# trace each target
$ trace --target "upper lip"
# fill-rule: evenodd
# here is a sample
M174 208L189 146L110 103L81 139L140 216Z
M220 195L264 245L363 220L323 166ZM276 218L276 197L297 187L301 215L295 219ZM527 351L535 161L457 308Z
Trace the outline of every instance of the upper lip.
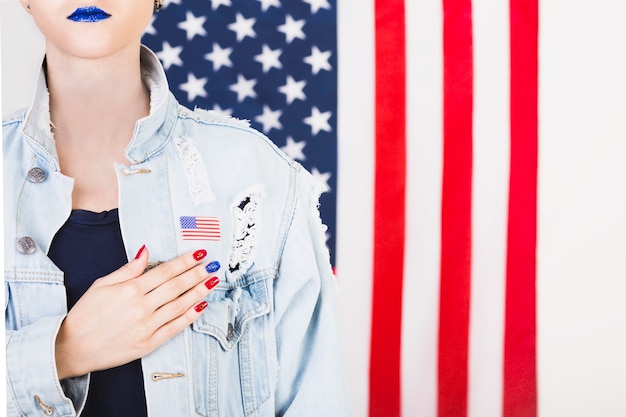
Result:
M68 19L76 21L95 21L105 19L111 16L110 14L99 8L95 6L78 7L74 12L67 17Z

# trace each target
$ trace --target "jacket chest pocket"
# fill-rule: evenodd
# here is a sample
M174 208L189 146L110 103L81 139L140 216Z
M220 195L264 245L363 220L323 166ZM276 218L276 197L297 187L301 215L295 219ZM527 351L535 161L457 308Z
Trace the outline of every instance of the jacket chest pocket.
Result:
M67 314L66 293L62 275L56 276L48 274L38 277L33 273L26 273L23 277L5 279L5 320L7 329L16 330L29 325L41 318Z
M197 413L202 416L254 416L271 395L270 371L267 365L273 362L268 354L273 351L274 337L270 323L270 306L268 286L272 284L273 274L253 277L243 277L237 282L242 284L229 288L217 288L206 299L208 306L201 316L192 326L192 343L194 400Z

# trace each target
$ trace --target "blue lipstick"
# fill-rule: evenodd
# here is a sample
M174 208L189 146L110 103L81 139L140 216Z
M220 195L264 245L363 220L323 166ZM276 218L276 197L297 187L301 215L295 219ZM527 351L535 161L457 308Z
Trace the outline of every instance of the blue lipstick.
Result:
M95 6L89 6L87 7L80 7L75 10L72 14L67 17L67 19L77 22L97 22L101 21L112 16L99 8Z

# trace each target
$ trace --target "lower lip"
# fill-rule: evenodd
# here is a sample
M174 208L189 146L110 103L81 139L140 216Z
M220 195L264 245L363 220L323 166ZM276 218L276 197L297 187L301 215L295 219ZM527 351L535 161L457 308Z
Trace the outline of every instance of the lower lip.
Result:
M75 22L98 22L106 19L112 16L98 8L94 7L87 7L83 8L79 8L66 18Z

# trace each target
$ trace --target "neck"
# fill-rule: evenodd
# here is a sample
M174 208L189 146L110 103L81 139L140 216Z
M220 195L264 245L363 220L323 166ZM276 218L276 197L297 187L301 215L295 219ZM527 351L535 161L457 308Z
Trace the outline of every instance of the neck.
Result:
M89 146L89 141L100 146L112 145L118 147L125 147L130 140L137 120L149 114L149 93L143 84L141 76L139 47L134 45L115 54L99 59L85 59L74 57L69 57L50 47L46 50L47 80L50 96L50 113L55 132L55 139L64 141L68 144L79 144Z

